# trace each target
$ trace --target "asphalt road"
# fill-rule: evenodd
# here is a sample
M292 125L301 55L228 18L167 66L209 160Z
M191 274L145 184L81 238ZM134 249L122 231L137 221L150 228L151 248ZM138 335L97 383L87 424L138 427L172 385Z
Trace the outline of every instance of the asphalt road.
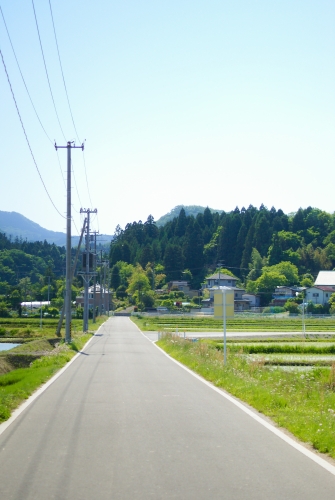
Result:
M110 318L75 362L0 435L0 498L6 500L70 500L205 499L271 499L335 500L335 476L292 447L219 394L172 361L138 331L129 318Z

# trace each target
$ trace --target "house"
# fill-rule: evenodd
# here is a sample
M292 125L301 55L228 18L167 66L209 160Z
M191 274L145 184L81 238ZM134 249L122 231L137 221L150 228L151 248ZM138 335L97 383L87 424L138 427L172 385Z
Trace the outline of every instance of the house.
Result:
M94 286L89 287L88 290L89 304L89 308L92 309L94 305L97 307L102 308L102 312L112 310L112 294L108 288L103 288L98 282L95 286L95 301L94 298ZM78 307L84 307L84 295L86 291L82 290L80 295L76 297L76 303Z
M302 292L306 289L305 287L289 286L277 286L272 296L272 300L271 305L274 306L284 306L287 300L294 297L295 298L297 294Z
M305 302L311 302L314 304L319 304L323 305L327 304L329 300L332 293L335 293L335 271L320 271L316 279L314 286L306 289L305 296Z
M236 287L236 284L238 280L238 278L222 273L215 273L205 279L205 283L202 284L202 288L205 289L209 289L214 287L215 286L223 286Z
M183 291L184 293L188 293L190 289L189 284L187 281L179 280L174 280L176 281L172 281L168 282L168 289L170 292L172 288L178 288L179 291Z
M198 290L194 290L190 289L189 283L186 281L178 280L176 281L172 281L168 282L168 291L171 291L172 288L178 288L178 290L183 292L188 296L191 298L199 295Z
M256 294L249 293L245 293L241 295L243 299L248 301L249 303L250 309L260 308L260 296Z
M335 286L335 271L319 271L318 275L314 284L314 286Z
M243 297L245 290L236 286L238 279L234 276L233 276L218 272L210 276L205 279L205 283L202 284L202 289L208 289L210 294L210 298L202 302L204 306L206 301L207 307L211 307L214 302L214 294L218 287L227 287L234 291L234 311L244 311L250 309L250 301Z
M250 310L250 302L246 297L245 299L244 294L245 290L240 288L235 287L231 287L234 292L234 311L239 312Z
M335 293L335 285L333 286L326 285L322 286L322 285L318 286L314 285L314 286L307 289L306 288L305 297L305 302L311 302L314 304L319 304L323 305L327 304L329 300L332 293Z
M243 297L245 290L237 287L229 287L225 286L225 288L229 288L233 292L234 296L234 311L239 312L251 309L250 308L250 301ZM214 296L217 291L219 287L215 286L208 289L210 295L209 299L203 299L202 302L203 307L213 307L214 301Z

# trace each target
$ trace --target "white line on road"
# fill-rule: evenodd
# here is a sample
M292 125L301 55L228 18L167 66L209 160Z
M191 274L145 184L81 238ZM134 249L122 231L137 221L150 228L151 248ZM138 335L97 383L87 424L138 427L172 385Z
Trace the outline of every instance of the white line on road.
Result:
M137 327L141 334L167 357L183 369L203 383L228 400L248 415L266 428L288 444L312 460L332 474L335 475L335 467L325 460L306 448L304 446L288 436L283 432L247 407L242 403L229 394L218 388L179 362L170 356L163 350L153 342Z
M10 426L29 405L36 399L53 383L61 376L64 372L81 354L79 351L71 360L50 379L41 387L34 392L30 397L15 410L13 412L10 418L6 421L0 424L0 435ZM82 350L84 350L94 337L94 336L100 329L104 325L102 324L97 331L88 341L85 345Z

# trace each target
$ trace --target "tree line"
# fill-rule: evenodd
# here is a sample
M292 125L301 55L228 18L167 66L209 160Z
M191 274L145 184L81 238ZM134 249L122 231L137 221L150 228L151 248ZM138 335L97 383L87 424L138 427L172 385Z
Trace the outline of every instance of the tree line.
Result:
M110 264L112 268L120 262L143 267L161 265L167 281L183 279L187 275L193 289L199 288L205 277L221 265L232 272L249 291L269 294L272 285L311 285L319 270L333 269L335 265L335 216L319 209L310 207L304 209L300 208L295 214L286 214L280 209L269 209L262 205L258 208L251 205L247 208L237 208L230 212L214 213L207 207L201 214L187 216L183 207L177 217L158 228L151 214L145 222L140 221L127 224L124 229L117 225L110 249Z

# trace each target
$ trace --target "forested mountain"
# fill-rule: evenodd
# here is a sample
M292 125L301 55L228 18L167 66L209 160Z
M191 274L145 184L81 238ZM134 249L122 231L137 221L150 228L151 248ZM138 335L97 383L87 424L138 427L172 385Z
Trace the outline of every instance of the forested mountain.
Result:
M12 212L0 211L0 231L8 236L9 239L21 238L30 241L43 241L45 240L49 243L54 243L61 246L65 244L66 237L65 233L52 231L46 229L17 212Z
M20 301L38 301L50 299L55 306L62 307L65 289L65 277L66 255L66 247L39 241L31 242L18 238L10 239L4 234L0 232L0 316L9 316L9 309L20 310ZM76 274L72 288L72 299L74 300L79 290L82 286L82 279ZM72 248L71 253L73 262L77 249ZM77 264L77 269L81 269L81 258ZM99 256L104 247L100 246ZM97 278L100 279L100 273Z
M21 239L31 242L42 241L60 246L66 246L66 234L62 232L57 232L46 229L17 212L12 212L0 211L0 231L5 234L10 240ZM111 235L99 235L103 241L109 243L113 237ZM72 246L78 245L79 240L79 236L75 235L72 235Z
M110 250L110 262L112 266L121 261L133 264L140 263L143 268L149 263L163 264L167 280L182 278L186 269L192 272L192 286L198 288L206 275L217 267L219 262L227 269L231 270L245 285L260 278L263 269L277 273L276 285L281 275L285 284L297 284L307 278L309 283L321 269L332 269L335 265L335 216L315 208L300 209L294 214L287 215L280 209L261 207L236 208L230 212L214 213L207 207L204 212L196 215L186 215L184 207L180 210L179 214L163 226L158 227L151 214L144 223L140 221L127 224L123 231L118 225ZM285 269L294 269L294 273L288 278L281 270ZM280 268L274 267L283 262L291 264ZM249 289L260 290L250 285Z

